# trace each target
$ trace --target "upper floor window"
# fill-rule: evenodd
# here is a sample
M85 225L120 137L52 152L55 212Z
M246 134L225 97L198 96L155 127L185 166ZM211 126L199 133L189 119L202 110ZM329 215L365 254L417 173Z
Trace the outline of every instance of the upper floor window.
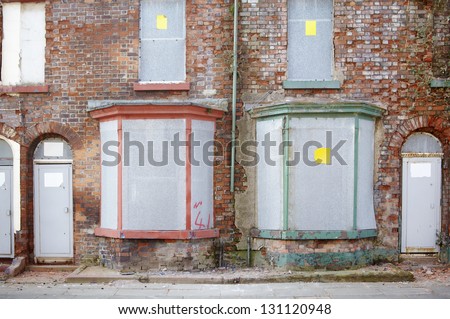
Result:
M3 31L1 65L1 85L20 85L44 83L45 79L45 3L43 2L37 3L25 2L27 3L15 2L2 3Z
M332 69L333 65L332 50L332 43L333 39L332 34L333 0L288 0L288 80L293 81L327 81L332 80L333 74Z
M185 25L185 0L141 0L140 33L140 57L139 78L140 82L180 82L185 81L186 76L185 65L186 56Z

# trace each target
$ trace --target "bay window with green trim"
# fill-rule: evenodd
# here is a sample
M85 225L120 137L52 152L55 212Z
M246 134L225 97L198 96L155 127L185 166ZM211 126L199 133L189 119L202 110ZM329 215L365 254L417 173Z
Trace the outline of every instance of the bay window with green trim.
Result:
M256 120L259 162L257 169L257 229L252 232L254 237L286 239L351 239L377 236L373 196L375 119L381 115L382 110L377 107L360 103L341 103L339 104L290 104L254 109L251 114ZM269 143L278 147L268 147Z

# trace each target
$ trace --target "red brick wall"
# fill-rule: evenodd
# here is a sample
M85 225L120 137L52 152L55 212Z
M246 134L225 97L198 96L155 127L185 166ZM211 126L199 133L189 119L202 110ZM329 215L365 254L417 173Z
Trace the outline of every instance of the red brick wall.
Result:
M240 71L240 96L256 97L272 92L290 99L303 100L362 101L378 105L387 109L377 128L377 165L375 177L375 206L379 235L374 244L389 249L398 249L401 206L401 164L400 149L407 136L416 131L432 132L444 145L442 226L445 230L450 225L449 206L450 182L449 174L450 98L449 88L432 88L428 85L432 78L438 76L437 65L449 65L449 42L448 1L415 0L407 1L376 1L334 0L334 61L336 78L343 82L340 90L284 90L282 84L287 78L287 0L243 1L240 16L240 48L243 66ZM304 253L306 249L298 247L288 252ZM315 245L329 245L326 241ZM366 240L362 240L361 247L365 245ZM337 244L334 251L338 250Z
M231 96L231 78L230 69L232 42L232 19L229 1L212 1L203 0L187 1L187 80L192 84L189 92L133 92L133 84L138 80L139 40L139 2L135 0L115 1L111 0L66 2L47 0L46 5L46 83L50 85L50 93L5 95L0 96L0 124L4 123L13 130L0 133L22 143L21 176L22 231L16 235L16 255L33 256L33 207L32 154L38 141L44 137L56 134L65 137L75 149L74 175L75 239L75 258L78 263L84 256L99 255L99 242L106 243L113 240L96 238L92 231L99 221L100 189L100 153L98 123L90 118L86 110L87 100L106 99L227 98ZM380 150L375 186L377 219L380 232L379 239L383 246L394 248L398 246L398 218L400 210L400 167L399 148L409 133L419 129L433 132L445 146L446 162L449 157L449 88L431 88L427 85L439 55L433 47L429 30L429 15L433 15L433 2L429 0L391 1L335 0L334 39L335 70L343 82L341 90L282 90L282 81L286 80L287 36L287 13L286 0L251 0L241 3L240 16L239 96L277 90L289 98L328 98L336 100L364 100L384 107L388 110L382 120L382 138L378 146ZM229 190L230 172L230 154L228 148L221 155L223 160L215 169L214 197L215 223L220 230L227 251L233 251L243 235L235 225L234 198ZM223 145L228 145L231 137L231 116L227 113L217 124L216 138ZM443 225L449 225L449 201L450 183L447 165L444 171L443 210ZM241 193L247 189L246 169L236 165L236 190ZM440 18L440 23L433 28L444 39L448 39L448 22ZM242 104L238 104L238 119L243 118ZM217 90L213 96L204 90ZM132 241L126 245L137 245Z
M19 136L15 139L22 145L21 181L22 229L16 236L16 255L33 256L33 178L32 155L38 142L48 136L62 136L73 146L77 144L74 154L73 177L74 203L75 259L78 263L83 257L97 255L99 251L99 239L93 235L93 228L99 223L100 191L100 148L98 122L90 118L86 110L88 100L119 99L153 99L220 98L229 97L231 90L231 79L226 58L222 51L230 48L232 22L228 5L220 1L188 1L186 6L187 20L187 55L186 59L187 79L191 84L190 92L172 91L134 92L133 85L138 79L139 47L139 0L117 1L97 1L87 0L74 2L46 1L46 59L45 78L50 87L49 93L2 95L0 99L0 124L5 123ZM229 153L225 153L223 162L218 166L215 186L217 199L215 203L216 223L226 237L233 237L233 202L229 190L229 170L224 167L229 164ZM230 141L230 117L225 117L217 122L217 139L224 145ZM217 90L213 94L204 90Z

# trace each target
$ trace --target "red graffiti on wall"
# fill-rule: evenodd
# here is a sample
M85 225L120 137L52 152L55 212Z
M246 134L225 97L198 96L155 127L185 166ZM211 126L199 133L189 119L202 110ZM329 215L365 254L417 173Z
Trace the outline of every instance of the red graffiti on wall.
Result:
M203 219L201 210L200 210L202 205L203 205L202 201L195 202L193 206L194 210L198 210L194 224L196 227L197 225L197 229L209 229L210 227L210 217L211 217L208 213L208 218L207 225L203 224Z

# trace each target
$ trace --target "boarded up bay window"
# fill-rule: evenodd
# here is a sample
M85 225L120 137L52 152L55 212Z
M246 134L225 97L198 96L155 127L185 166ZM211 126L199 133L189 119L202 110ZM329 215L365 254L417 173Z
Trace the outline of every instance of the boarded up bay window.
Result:
M31 3L9 2L2 4L3 16L3 37L2 42L1 85L20 85L44 83L45 67L45 3Z
M134 105L112 106L92 111L90 115L100 120L101 152L102 163L101 208L100 227L96 229L96 235L116 238L181 239L218 237L218 230L214 228L213 201L213 146L216 118L221 117L222 111L208 110L200 106L182 105Z
M251 115L257 119L258 154L261 160L257 168L257 201L258 229L252 232L255 237L286 239L350 239L376 236L376 227L373 198L374 145L375 118L380 116L381 110L376 107L363 104L349 103L347 104L323 105L315 104L286 105L271 109L267 108L254 109ZM267 148L267 140L277 147L272 147L269 152Z
M332 34L333 0L288 0L288 81L324 81L332 79L332 45L333 41Z
M140 61L139 78L140 82L181 82L185 80L185 50L186 43L185 38L185 0L141 0L140 33Z

